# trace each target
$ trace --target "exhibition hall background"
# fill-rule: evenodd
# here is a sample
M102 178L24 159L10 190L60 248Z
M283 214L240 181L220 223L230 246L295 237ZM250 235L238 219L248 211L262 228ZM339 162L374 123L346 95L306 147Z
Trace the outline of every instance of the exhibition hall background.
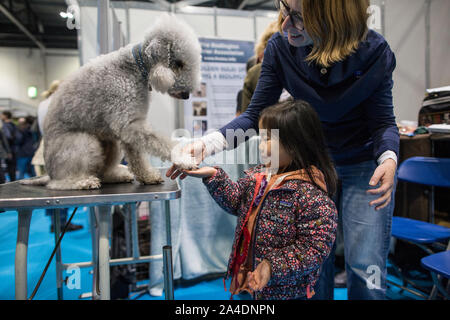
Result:
M373 0L370 2L383 8L381 29L374 28L385 36L397 57L397 67L394 73L394 110L398 121L403 120L416 120L426 89L445 86L450 82L450 64L448 64L448 43L450 43L450 20L447 15L450 10L450 0ZM96 56L97 40L97 1L86 1L78 0L81 10L81 27L78 34L79 50L48 50L45 56L46 63L42 64L42 58L39 49L0 48L0 97L9 97L37 107L39 101L28 98L26 88L31 85L37 86L39 92L44 92L53 79L62 79L75 70L83 63ZM255 41L268 23L276 17L275 12L259 11L254 12L223 9L216 9L216 17L213 8L186 7L175 14L193 27L199 37L216 37L228 39ZM132 43L141 41L145 31L162 11L160 7L151 4L132 2L117 2L113 1L112 5L121 25L126 42ZM160 107L151 109L149 118L156 129L169 134L176 128L178 119L176 103L173 99L154 94L154 100ZM429 73L426 65L427 51L427 22L429 22ZM158 112L158 108L164 108L165 112ZM427 86L427 72L429 76L429 85Z
M418 113L427 88L441 87L450 84L450 65L448 61L448 45L450 41L450 0L374 0L370 2L381 11L375 13L379 19L370 25L385 36L397 58L397 67L394 73L394 111L398 121L405 120L417 121ZM235 225L235 218L225 213L208 195L201 182L194 179L186 179L180 182L183 193L182 199L174 201L172 220L172 237L174 257L174 277L188 279L206 274L223 272L226 267ZM30 99L27 95L27 87L35 85L40 95L56 78L61 80L99 54L98 23L98 2L93 0L77 0L79 7L78 50L47 49L44 53L38 49L0 47L0 98L9 98L37 107L41 99ZM250 11L194 7L185 7L172 11L176 16L189 24L200 38L256 41L269 23L278 17L275 11ZM146 31L162 13L170 11L152 3L111 1L109 13L109 52L118 46L116 39L123 45L142 41ZM154 91L148 119L154 129L168 136L176 129L183 127L183 103ZM163 212L159 203L151 203L150 218L152 231L151 238L151 254L159 254L165 238ZM150 285L152 295L162 295L162 262L153 262L150 268ZM225 169L233 179L237 178L244 167L226 164ZM167 167L170 163L161 163L156 159L151 159L153 165ZM250 150L256 150L257 145L253 144ZM241 147L237 153L244 153Z

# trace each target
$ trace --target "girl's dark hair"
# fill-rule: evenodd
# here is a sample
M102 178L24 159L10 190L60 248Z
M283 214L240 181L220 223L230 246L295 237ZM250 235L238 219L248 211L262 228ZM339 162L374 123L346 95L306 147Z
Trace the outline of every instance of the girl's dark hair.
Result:
M313 177L312 166L317 167L324 175L325 181L327 185L329 195L333 195L336 191L337 179L337 175L326 145L321 123L318 115L314 109L306 102L301 100L290 100L285 101L264 109L260 116L259 122L262 129L267 129L269 137L270 135L270 129L278 129L280 143L293 159L291 165L283 170L285 172L304 169L313 183L319 188Z

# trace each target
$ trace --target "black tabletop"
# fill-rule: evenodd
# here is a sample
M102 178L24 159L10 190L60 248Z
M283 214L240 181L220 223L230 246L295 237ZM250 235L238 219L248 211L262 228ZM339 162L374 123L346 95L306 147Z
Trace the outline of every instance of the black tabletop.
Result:
M0 209L41 208L61 208L81 205L86 206L90 206L120 204L131 202L163 200L168 200L180 198L181 191L177 181L166 177L165 170L161 170L161 175L165 181L161 184L155 185L142 185L137 183L107 184L103 184L101 188L96 190L75 190L71 191L55 190L50 190L43 186L33 186L23 185L16 181L0 185Z

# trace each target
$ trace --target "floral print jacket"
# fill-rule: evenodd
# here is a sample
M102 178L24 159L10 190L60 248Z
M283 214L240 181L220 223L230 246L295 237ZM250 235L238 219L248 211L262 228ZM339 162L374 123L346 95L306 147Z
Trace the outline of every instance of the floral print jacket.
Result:
M272 270L271 279L265 288L255 294L254 299L292 299L307 296L318 279L321 265L330 252L335 240L337 225L337 211L334 203L325 192L306 179L292 179L285 182L276 188L268 192L256 218L252 244L253 260L253 270L264 258L270 262ZM232 250L229 260L226 280L233 274L231 268L235 259L239 240L264 175L264 167L260 165L246 170L244 177L235 182L230 179L223 169L216 167L217 171L213 177L203 178L203 182L211 195L221 208L238 218Z

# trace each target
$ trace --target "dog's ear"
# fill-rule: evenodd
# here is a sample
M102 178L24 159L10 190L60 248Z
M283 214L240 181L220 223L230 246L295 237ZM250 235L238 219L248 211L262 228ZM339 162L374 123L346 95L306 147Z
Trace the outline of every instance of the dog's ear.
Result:
M151 65L155 64L159 61L155 61L161 54L161 48L160 41L157 39L152 39L144 49L144 53L148 59Z
M162 93L166 93L175 83L175 74L171 69L166 67L163 64L159 63L151 69L149 77L149 81L152 87L156 90Z
M147 56L150 62L151 67L149 77L149 81L151 86L156 90L162 93L166 93L175 83L175 75L173 71L169 68L170 62L170 54L171 50L170 46L170 42L166 41L162 39L152 39L144 50L144 52Z

